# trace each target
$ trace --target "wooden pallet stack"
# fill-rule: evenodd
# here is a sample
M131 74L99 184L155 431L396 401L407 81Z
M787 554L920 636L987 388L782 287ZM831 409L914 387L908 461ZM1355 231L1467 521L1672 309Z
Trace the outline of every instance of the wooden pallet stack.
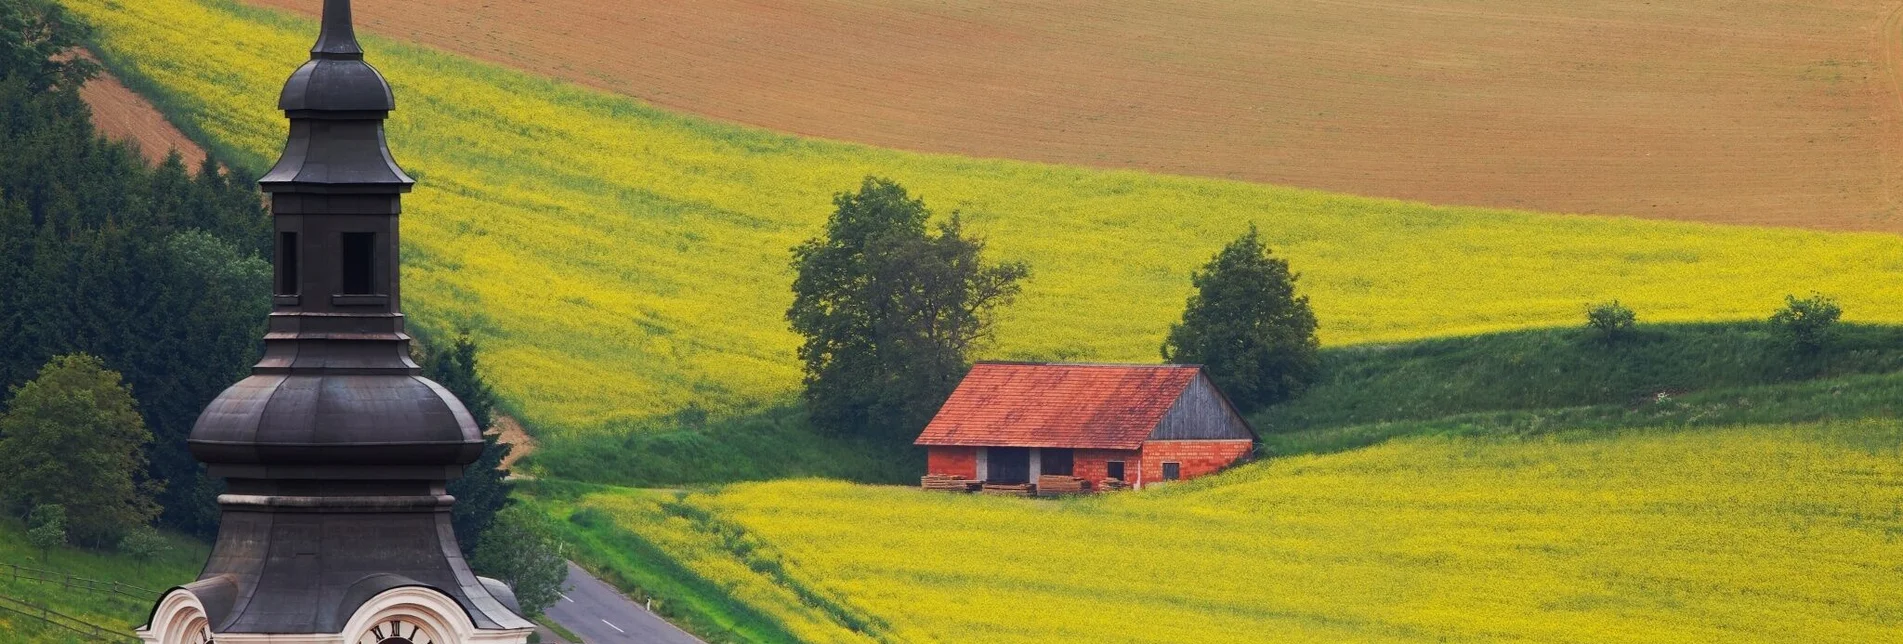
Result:
M1053 496L1089 493L1091 487L1089 481L1083 478L1065 475L1041 475L1038 480L1036 491L1039 496Z
M982 487L981 493L990 495L1013 496L1029 497L1034 495L1036 491L1036 486L1028 483L1022 484L1002 484L984 483Z
M1105 479L1098 484L1098 489L1103 492L1120 491L1130 489L1130 485L1119 479Z
M932 491L961 492L972 492L981 482L966 479L960 476L937 474L927 474L921 478L921 489Z

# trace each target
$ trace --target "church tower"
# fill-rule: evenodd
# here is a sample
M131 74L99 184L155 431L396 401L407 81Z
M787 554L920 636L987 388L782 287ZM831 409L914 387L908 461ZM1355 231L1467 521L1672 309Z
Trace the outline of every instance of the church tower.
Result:
M454 500L444 489L484 448L480 429L454 395L418 374L400 308L398 223L401 197L414 183L394 161L385 141L383 122L396 105L388 83L365 59L352 29L349 0L325 0L321 32L308 60L287 81L278 104L291 122L283 156L259 183L270 198L276 237L274 296L262 361L203 410L189 439L190 451L229 487L218 499L223 521L210 558L197 581L167 591L138 635L146 644L240 644L447 644L524 642L531 630L506 585L473 575L460 553L448 513Z

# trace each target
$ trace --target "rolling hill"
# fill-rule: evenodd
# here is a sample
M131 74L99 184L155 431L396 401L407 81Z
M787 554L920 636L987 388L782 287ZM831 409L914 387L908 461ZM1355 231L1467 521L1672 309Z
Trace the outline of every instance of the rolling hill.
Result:
M56 548L45 562L28 543L24 529L15 519L0 520L0 632L5 634L6 642L24 644L59 644L97 641L7 610L26 608L21 601L103 627L115 628L123 637L117 641L129 640L132 629L144 622L159 594L172 586L194 580L209 551L208 545L182 537L168 537L168 550L152 561L144 562L113 553L97 553L75 548ZM129 589L120 593L89 590L85 584L63 583L66 575L107 583L125 584ZM17 575L11 566L25 567ZM34 580L51 576L52 582Z
M1047 641L1204 642L1354 641L1359 642L1869 642L1903 638L1903 595L1894 584L1903 552L1903 423L1874 421L1568 434L1529 439L1416 437L1344 453L1280 458L1163 489L1061 501L962 495L814 480L750 483L693 494L598 488L542 505L567 518L597 565L642 573L627 561L666 552L668 585L654 586L667 610L693 613L714 640L834 642Z
M1889 583L1903 539L1903 464L1899 327L1847 328L1823 365L1773 348L1759 324L1647 326L1628 344L1607 346L1576 330L1523 331L1326 351L1329 379L1304 398L1259 415L1265 460L1197 481L1082 499L1026 500L799 479L672 492L544 481L529 489L529 502L567 520L577 558L715 641L889 642L1098 640L1173 642L1295 641L1862 642L1903 635L1903 593Z
M1728 1L1301 0L1156 2L835 0L604 3L584 0L472 3L455 0L359 0L356 14L370 30L528 71L630 95L668 109L779 131L904 149L1227 178L1439 203L1741 223L1903 232L1897 209L1903 160L1895 151L1903 126L1898 64L1903 61L1903 3L1887 0L1830 2ZM320 3L303 0L242 0L314 14Z
M942 212L961 210L999 258L1030 260L1035 274L1021 300L1003 317L992 357L1149 361L1189 290L1189 272L1253 221L1299 271L1320 315L1324 342L1339 345L1577 323L1584 302L1619 298L1653 321L1760 318L1786 294L1819 290L1841 297L1852 320L1903 320L1893 303L1903 288L1903 240L1883 234L1833 234L1433 206L1227 181L920 154L769 133L664 112L636 101L402 42L370 37L371 58L392 80L400 98L390 134L398 158L423 182L405 205L405 279L412 321L427 330L469 329L487 348L485 362L509 409L549 439L571 432L615 432L688 408L718 416L783 398L797 381L793 336L784 328L790 246L820 231L832 193L853 188L865 174L891 175ZM96 49L112 69L219 156L255 170L276 155L285 125L273 106L281 80L304 56L316 27L304 18L221 0L69 0L68 5L100 30Z

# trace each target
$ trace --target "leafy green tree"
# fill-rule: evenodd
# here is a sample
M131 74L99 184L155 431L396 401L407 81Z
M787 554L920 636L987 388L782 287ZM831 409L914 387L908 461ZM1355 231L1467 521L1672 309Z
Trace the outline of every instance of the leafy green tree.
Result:
M1296 295L1295 283L1300 275L1291 272L1287 261L1273 257L1253 224L1248 232L1225 247L1191 279L1196 291L1189 299L1181 322L1172 325L1162 348L1162 357L1169 362L1203 364L1212 380L1246 413L1294 397L1312 384L1320 370L1317 322L1306 296Z
M464 554L470 556L499 511L508 505L512 485L506 480L510 472L502 465L513 446L499 441L499 433L486 431L493 426L495 395L478 370L478 346L467 334L462 334L446 347L427 347L424 362L424 376L442 385L461 400L484 433L485 446L478 460L466 467L463 477L448 484L448 493L457 498L452 510L452 523Z
M41 562L48 562L51 549L68 544L68 530L66 524L66 515L64 507L56 504L35 506L28 517L28 540L41 554Z
M98 66L87 59L70 56L70 51L81 46L91 35L90 29L52 0L5 0L0 2L0 34L0 76L17 75L25 79L34 91L62 88L77 88L98 73Z
M846 434L908 444L969 368L971 351L991 332L993 311L1014 299L1030 269L1023 263L986 264L982 257L983 241L965 234L957 214L931 232L928 227L931 211L894 181L868 176L857 192L836 194L824 237L810 240L793 249L795 301L786 314L792 328L806 338L799 350L805 373L805 397L812 419L822 427Z
M36 379L14 390L5 415L0 417L0 470L8 473L8 484L0 493L0 500L19 511L50 504L63 505L69 517L69 535L80 544L95 547L113 546L128 527L147 524L159 511L151 496L155 485L140 482L145 469L144 445L151 440L129 392L121 383L119 374L106 369L98 358L77 354L58 357L47 364Z
M506 508L497 515L493 524L484 534L471 563L478 573L498 579L508 584L514 591L519 604L529 616L538 616L564 592L567 572L564 545L559 538L556 526L551 519L526 507L517 505Z
M149 562L165 552L169 549L169 545L156 529L150 526L142 525L127 532L121 539L118 546L120 552L140 562Z
M1608 343L1620 341L1631 336L1636 326L1636 312L1615 300L1606 303L1592 304L1587 307L1588 328L1597 339Z
M1795 352L1803 356L1813 356L1823 353L1828 347L1842 314L1842 309L1833 298L1814 292L1810 297L1800 298L1793 295L1786 295L1786 306L1772 315L1769 321L1774 332Z

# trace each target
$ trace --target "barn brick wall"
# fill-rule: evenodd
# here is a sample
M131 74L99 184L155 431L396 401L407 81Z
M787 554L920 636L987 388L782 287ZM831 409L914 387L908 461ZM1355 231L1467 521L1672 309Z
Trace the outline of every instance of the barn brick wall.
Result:
M1180 480L1187 480L1216 472L1250 455L1253 449L1253 440L1195 440L1169 441L1155 440L1146 442L1141 450L1143 468L1138 485L1146 485L1163 481L1163 462L1175 462L1180 464Z
M979 478L977 471L977 447L962 447L930 446L928 450L928 473L959 476L975 480Z
M1138 474L1140 463L1140 452L1135 450L1100 450L1080 449L1073 452L1073 475L1089 480L1094 488L1100 488L1102 481L1107 478L1108 465L1110 461L1125 461L1125 480L1130 483Z

